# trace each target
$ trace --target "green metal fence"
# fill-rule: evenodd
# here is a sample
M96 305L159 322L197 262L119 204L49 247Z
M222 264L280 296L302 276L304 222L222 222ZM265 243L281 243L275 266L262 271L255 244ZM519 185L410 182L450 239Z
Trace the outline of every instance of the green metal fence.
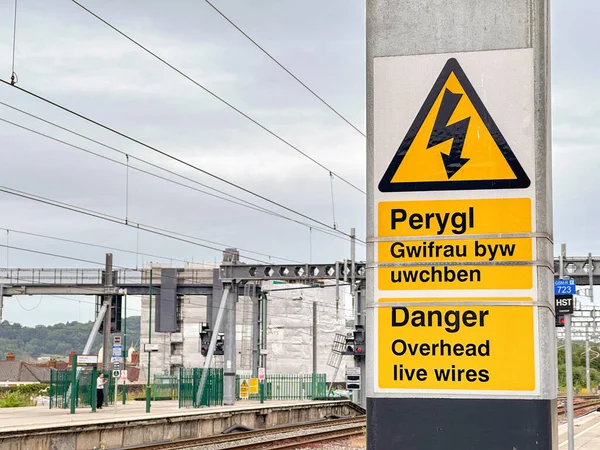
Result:
M70 408L69 400L71 393L70 389L71 385L72 373L71 369L57 370L59 369L50 369L49 404L49 409L55 408L66 409ZM87 369L83 369L78 372L77 382L74 390L74 394L76 398L76 407L92 407L92 402L96 395L96 377L99 372ZM110 371L103 371L105 377L108 381L104 386L104 405L110 405L114 404L114 397L115 381Z
M179 385L177 376L167 375L154 375L153 380L152 390L152 394L153 400L173 400L178 398L178 391Z
M265 378L265 400L312 400L320 398L324 398L327 396L326 375L322 374L267 374ZM251 377L236 375L236 400L245 400L240 397L240 386L241 380L245 380L249 381ZM249 394L248 399L253 400L259 400L259 394Z
M223 404L223 369L210 368L208 373L202 396L201 402L199 404L198 392L200 385L203 369L199 368L188 369L180 368L179 379L179 387L178 396L180 408L187 407L191 407L195 408L203 406L219 406Z
M50 409L55 408L59 408L66 409L68 406L68 400L67 395L71 381L71 370L62 370L50 369L49 401L49 405Z

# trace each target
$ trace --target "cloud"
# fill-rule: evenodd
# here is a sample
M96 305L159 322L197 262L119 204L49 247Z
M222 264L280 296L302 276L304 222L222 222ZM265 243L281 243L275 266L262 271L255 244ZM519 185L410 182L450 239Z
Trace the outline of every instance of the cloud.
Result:
M329 174L69 2L56 3L34 0L19 5L16 65L20 85L291 208L346 231L355 226L360 237L365 237L365 196L335 178L333 203ZM294 145L360 187L365 187L365 140L293 80L203 2L133 1L83 2L87 6ZM350 244L287 220L253 211L129 170L129 184L123 167L0 123L1 184L121 217L232 246L290 259L326 262L350 257ZM599 244L594 225L600 213L590 199L595 191L595 169L600 162L597 150L600 106L596 97L599 47L591 21L600 6L583 0L552 4L552 68L555 243L567 242L571 253L595 251ZM358 127L365 132L365 4L346 0L278 2L258 0L251 2L215 3L261 45ZM218 252L0 193L1 227L58 236L178 259L213 261L221 259ZM236 189L12 89L0 85L1 100L40 115L141 158L301 221L307 220ZM29 324L91 319L91 308L72 301L52 298L30 313L9 298L4 318ZM103 262L105 250L11 233L9 244ZM124 162L125 157L0 106L0 117L20 123ZM0 7L0 74L7 80L12 66L12 5L5 1ZM94 265L10 250L10 266L90 267ZM152 258L113 250L116 265L133 267ZM34 299L22 299L23 307L35 306ZM5 265L6 251L0 247L0 265ZM364 247L358 246L358 258L364 258ZM0 229L0 244L6 244L6 237ZM268 257L241 251L260 260Z

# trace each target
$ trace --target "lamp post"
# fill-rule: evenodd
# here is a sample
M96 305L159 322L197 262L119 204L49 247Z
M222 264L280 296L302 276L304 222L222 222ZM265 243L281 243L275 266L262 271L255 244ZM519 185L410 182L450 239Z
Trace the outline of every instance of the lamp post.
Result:
M124 351L123 362L123 370L126 374L127 366L127 354L126 356L127 349L126 342L127 344L126 335L127 308L127 289L120 289L120 293L124 294L124 303L123 326L123 347ZM122 394L122 404L126 405L126 392L127 394L126 383L127 377L123 377Z
M151 354L148 350L148 358L147 362L148 368L147 375L146 398L146 412L149 413L151 405L150 403L151 395L151 383L150 379L151 361ZM148 319L149 323L149 337L148 344L151 344L152 316L152 274L152 268L150 268L149 289L149 315Z

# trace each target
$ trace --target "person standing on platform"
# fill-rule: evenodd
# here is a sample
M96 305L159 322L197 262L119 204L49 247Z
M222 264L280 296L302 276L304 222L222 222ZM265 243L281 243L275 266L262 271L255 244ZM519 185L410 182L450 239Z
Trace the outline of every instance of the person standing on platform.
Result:
M102 407L104 400L104 386L107 382L109 380L104 379L103 373L99 373L97 380L97 409L102 409Z

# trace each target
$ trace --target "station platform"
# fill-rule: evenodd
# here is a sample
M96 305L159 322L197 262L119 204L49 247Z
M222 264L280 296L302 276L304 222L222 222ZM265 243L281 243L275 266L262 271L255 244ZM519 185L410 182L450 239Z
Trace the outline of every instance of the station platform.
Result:
M600 449L600 412L594 412L575 420L574 424L575 438L575 450L596 450ZM559 426L559 450L567 449L568 445L567 424L563 424Z
M146 413L145 401L130 401L125 405L107 406L93 413L90 408L77 408L74 415L67 409L50 409L46 406L0 409L0 450L43 450L47 449L90 450L102 445L106 448L115 448L167 440L202 437L217 434L234 425L244 425L251 428L261 428L290 423L316 420L330 414L352 416L364 414L364 410L350 401L333 399L312 401L268 401L262 404L257 401L239 401L232 406L193 408L178 408L178 401L154 401L151 405L151 413Z

